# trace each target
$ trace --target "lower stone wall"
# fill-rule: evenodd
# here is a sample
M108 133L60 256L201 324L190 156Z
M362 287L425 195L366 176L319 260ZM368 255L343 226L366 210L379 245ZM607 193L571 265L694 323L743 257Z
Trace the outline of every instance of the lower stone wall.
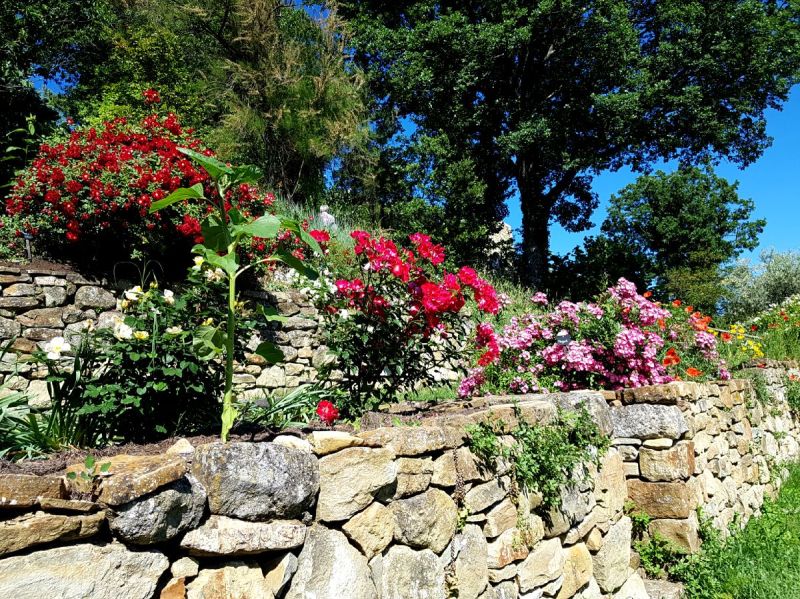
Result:
M752 370L765 379L769 400L766 404L759 401L749 380L720 381L709 383L680 382L628 390L609 395L615 436L614 444L623 457L630 501L653 518L650 529L690 551L696 551L700 545L698 534L698 509L724 535L736 516L743 526L752 515L758 514L765 497L775 495L780 485L780 464L797 460L800 455L798 420L787 405L784 395L786 376L797 371L794 365L771 363Z
M622 455L613 447L604 457L599 471L591 468L562 491L562 508L544 514L538 496L515 492L509 473L485 471L465 444L465 427L493 414L513 423L514 407L503 398L445 407L421 417L417 425L378 428L357 434L318 430L303 437L281 436L268 443L215 443L194 447L182 439L164 455L99 458L97 464L110 463L109 471L98 479L97 497L89 497L90 484L60 476L0 475L0 592L18 599L84 597L124 599L175 598L401 599L515 599L525 597L648 599L642 578L630 568L631 520L622 513L626 492ZM555 417L559 396L547 400L523 398L519 406L525 420L544 423ZM581 395L579 399L590 401L599 424L609 433L610 418L601 395Z

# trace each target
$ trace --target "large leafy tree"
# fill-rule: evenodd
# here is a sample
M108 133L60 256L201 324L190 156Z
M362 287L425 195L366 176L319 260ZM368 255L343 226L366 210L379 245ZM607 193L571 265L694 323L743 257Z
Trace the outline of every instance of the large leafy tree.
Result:
M416 130L404 143L416 151L424 148L414 138L442 138L451 155L471 163L472 174L485 185L482 202L473 210L481 223L488 206L500 206L510 194L518 192L522 207L523 273L531 284L541 284L547 270L550 223L556 221L572 232L586 229L598 200L591 190L592 177L599 171L629 166L641 170L662 159L677 159L689 164L721 155L743 166L758 158L770 141L765 130L764 110L781 105L798 76L800 61L800 8L796 2L747 0L403 0L341 0L341 9L352 25L358 60L367 70L376 102L376 121L388 149L395 152L399 119L409 118ZM431 152L432 175L445 164L438 153Z
M141 93L150 86L159 90L166 106L180 113L184 123L198 129L225 159L260 165L268 184L294 199L308 198L323 190L326 167L341 154L365 144L368 133L361 74L347 60L347 36L335 10L320 10L319 5L276 0L194 0L186 3L167 0L119 2L119 19L106 32L104 58L85 70L65 101L65 110L89 122L120 114L136 116L142 112Z
M753 218L754 201L739 196L736 182L732 183L714 174L709 165L702 167L685 167L668 174L661 171L640 177L611 198L607 217L602 225L602 236L587 240L584 249L576 251L575 261L567 264L581 280L580 284L588 294L597 291L604 282L593 278L602 273L611 281L623 275L644 287L655 288L665 296L679 297L694 305L713 311L722 293L721 266L737 258L743 251L754 249L767 221Z

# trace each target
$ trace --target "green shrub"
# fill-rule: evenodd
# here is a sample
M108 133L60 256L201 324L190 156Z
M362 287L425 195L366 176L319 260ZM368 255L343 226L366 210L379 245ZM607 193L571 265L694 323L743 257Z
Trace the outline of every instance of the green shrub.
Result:
M785 399L790 409L795 413L800 413L800 379L797 375L791 374L785 377L785 385L786 389L785 394Z
M588 462L598 463L599 459L608 447L610 441L599 430L585 405L574 411L559 411L555 420L546 424L528 424L517 405L515 409L517 427L510 430L503 421L491 418L468 428L470 450L489 468L495 468L499 458L511 464L511 472L518 487L526 491L539 492L542 496L542 505L546 508L559 507L562 487L568 484L581 465ZM500 435L511 435L514 443L508 444L500 440Z

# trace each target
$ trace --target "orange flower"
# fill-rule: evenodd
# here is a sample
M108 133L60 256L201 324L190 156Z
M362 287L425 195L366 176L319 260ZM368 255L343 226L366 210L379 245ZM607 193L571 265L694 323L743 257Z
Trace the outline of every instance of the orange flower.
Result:
M800 380L800 377L794 374L790 374L788 377L788 379L792 381L796 381Z
M657 324L660 330L665 330L666 328L666 324L665 319L661 318L662 319L658 319Z
M653 295L651 291L647 291L642 294L644 298L649 298Z
M681 359L677 352L674 348L669 348L665 356L661 363L666 367L679 364L681 361Z
M722 332L720 336L723 341L727 343L731 341L732 340L732 336L730 333L726 332Z
M702 376L703 372L693 367L690 367L686 369L686 374L691 377L697 377Z
M675 299L674 301L673 299L672 305L676 307L680 307L682 305L682 301L679 299Z
M692 314L690 313L694 312L694 307L690 305L685 307L685 310L687 314Z

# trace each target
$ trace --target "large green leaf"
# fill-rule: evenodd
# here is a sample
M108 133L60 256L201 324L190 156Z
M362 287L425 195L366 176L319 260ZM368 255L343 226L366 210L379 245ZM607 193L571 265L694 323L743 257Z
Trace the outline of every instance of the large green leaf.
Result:
M235 251L221 256L209 250L205 255L206 262L215 267L221 268L224 271L231 277L235 275L239 268L238 257L237 253Z
M281 226L297 234L301 239L304 242L316 253L322 255L322 251L318 243L298 222L288 218L282 217L281 220Z
M277 309L273 306L266 306L260 303L257 309L257 313L261 314L267 321L284 322L288 321L288 317L280 314Z
M200 325L194 332L192 343L193 350L198 357L203 360L210 360L222 353L225 345L225 335L219 328L206 325Z
M221 224L219 218L215 215L211 215L201 222L201 231L204 239L203 244L206 247L211 249L215 252L227 249L226 236L226 229L225 225Z
M310 267L283 248L279 248L271 257L273 260L280 261L299 272L311 280L318 278L318 273L314 269Z
M283 351L275 343L268 341L264 341L259 344L254 353L265 359L269 363L274 364L281 361L284 357Z
M234 168L232 179L232 184L251 183L256 183L263 177L263 173L261 169L254 165L241 165Z
M149 212L153 213L164 208L180 201L188 199L203 198L204 196L202 184L198 183L189 188L180 188L174 191L166 197L151 204Z
M281 222L280 219L272 215L265 215L239 228L247 235L254 237L274 239L279 234Z
M221 175L225 174L231 176L234 174L234 170L218 159L208 156L187 148L179 148L179 151L191 158L203 167L215 181L220 178Z

